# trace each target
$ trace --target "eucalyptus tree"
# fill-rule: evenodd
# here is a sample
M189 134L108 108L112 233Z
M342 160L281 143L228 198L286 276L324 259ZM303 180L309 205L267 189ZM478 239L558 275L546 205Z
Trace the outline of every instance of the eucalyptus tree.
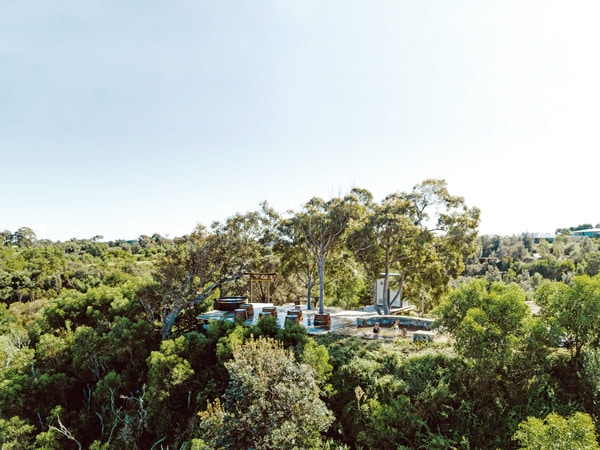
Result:
M500 283L494 283L490 285L484 280L474 280L463 284L448 294L436 311L438 318L438 326L445 329L455 340L455 347L461 355L483 361L488 369L506 364L506 360L512 356L517 340L523 335L527 319L531 317L531 313L525 301L525 295L521 288L515 284L507 285Z
M348 235L348 245L374 280L383 274L383 289L384 293L383 310L385 314L389 313L392 304L398 298L402 299L403 290L411 290L415 293L422 293L424 288L437 294L443 291L450 279L459 275L464 269L464 259L476 250L477 227L479 222L479 209L465 206L463 198L450 195L447 189L445 181L429 179L415 186L411 192L390 194L379 204L369 203L365 221ZM398 273L396 297L391 298L388 289L390 285L390 277L393 272Z
M396 299L390 299L388 291L392 266L398 264L400 259L408 258L410 254L408 247L417 238L416 229L410 216L410 202L398 194L393 194L386 197L380 204L370 203L368 207L368 213L365 219L348 237L348 245L353 251L356 257L364 266L368 274L376 281L383 272L384 278L383 291L385 296L383 304L384 313L389 313L390 304ZM401 256L403 252L405 256Z
M363 210L363 205L370 200L371 194L364 190L356 188L343 198L336 197L326 201L320 198L315 197L305 204L299 212L290 211L290 217L280 222L280 236L287 245L296 249L296 254L304 263L308 281L307 292L310 308L310 301L312 282L311 271L315 268L319 281L319 313L324 314L325 263L327 259L335 249L344 244L342 237L353 220L358 218Z
M566 418L556 413L552 412L543 419L535 417L529 417L520 423L512 439L519 443L519 449L532 450L541 450L551 448L555 450L587 449L591 450L600 448L593 420L589 414L577 412Z
M354 309L361 305L370 304L372 295L371 277L367 274L362 265L347 248L341 248L332 254L328 260L327 278L325 285L325 293L329 300L329 305L340 307L346 309Z
M9 241L9 245L14 245L20 247L30 247L36 242L37 238L35 232L31 228L27 227L21 227L10 236Z
M160 311L162 324L161 333L163 339L169 338L175 322L181 312L200 305L206 306L206 301L230 282L239 279L255 260L262 256L265 245L272 241L271 231L275 220L275 213L264 203L261 210L232 216L222 223L216 222L208 229L199 225L189 236L179 239L158 265L155 275L158 283L157 289L141 298L149 318L153 318L155 311Z
M1 231L0 232L0 246L10 245L12 236L12 232L8 230L3 230Z
M279 227L279 237L275 245L275 251L279 255L281 263L280 269L283 276L289 279L297 277L298 280L305 288L307 300L307 308L312 310L312 301L313 281L316 275L316 263L312 257L308 247L304 244L304 240L301 228L297 226L297 222L298 218L290 218L280 222Z
M585 264L585 273L591 276L596 275L600 273L600 251L593 251L586 255Z
M535 301L541 308L541 316L559 333L566 337L571 345L572 360L576 365L581 363L582 353L585 349L596 348L600 345L600 323L597 319L600 315L600 274L593 277L585 275L574 277L569 285L562 282L546 282L537 289L535 295Z
M464 283L447 294L435 313L437 317L436 326L450 335L459 358L465 363L464 371L459 378L464 384L464 393L468 392L460 409L467 414L462 420L474 420L479 424L469 430L469 442L473 448L511 448L508 438L514 431L519 421L528 416L538 416L557 406L557 382L548 375L552 371L550 353L547 346L548 330L545 323L533 316L526 302L525 292L516 284L490 283L483 279L475 279ZM498 422L496 417L507 417L505 421Z

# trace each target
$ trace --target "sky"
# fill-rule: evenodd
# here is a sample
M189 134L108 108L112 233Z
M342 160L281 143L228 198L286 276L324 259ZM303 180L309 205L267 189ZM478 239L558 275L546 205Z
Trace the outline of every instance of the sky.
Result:
M57 0L0 1L0 231L31 227L39 239L135 239L143 234L173 237L190 233L198 223L206 225L237 213L256 210L263 200L279 211L298 210L313 197L331 198L358 187L371 191L378 202L390 193L407 191L427 178L446 179L450 193L481 209L480 234L514 235L526 232L554 232L557 228L600 223L598 192L600 128L600 1L479 0L399 0L257 1Z

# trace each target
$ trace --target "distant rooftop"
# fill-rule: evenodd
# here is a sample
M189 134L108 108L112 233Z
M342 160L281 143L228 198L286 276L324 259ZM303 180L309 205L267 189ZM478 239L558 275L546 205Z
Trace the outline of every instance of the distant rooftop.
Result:
M572 232L572 236L579 237L587 236L588 237L600 237L600 228L589 228L591 229L576 230Z
M528 237L529 235L536 243L543 239L548 241L552 241L556 238L555 234L547 233L528 233Z

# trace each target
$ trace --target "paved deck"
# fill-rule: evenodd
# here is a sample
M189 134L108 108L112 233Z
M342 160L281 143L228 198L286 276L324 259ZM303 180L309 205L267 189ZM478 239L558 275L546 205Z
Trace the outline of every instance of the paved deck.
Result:
M371 330L368 328L359 328L357 324L359 320L368 323L379 318L390 317L392 316L378 316L377 313L370 309L362 310L345 310L338 308L326 307L325 312L330 314L331 318L331 328L314 327L314 315L318 313L318 307L314 307L310 310L306 309L306 306L301 306L302 314L301 325L306 329L308 333L313 335L320 334L333 333L353 335L364 337L371 337ZM199 320L203 320L207 322L211 320L226 320L233 321L234 316L233 312L213 310L197 316ZM380 337L389 338L404 337L412 339L413 333L416 330L412 327L404 327L405 333L393 330L384 324L381 329ZM252 303L254 311L253 317L245 321L249 325L256 324L264 307L270 307L275 306L271 303ZM280 327L284 326L286 314L296 307L292 304L276 306L277 310L277 321ZM398 320L398 315L393 317Z

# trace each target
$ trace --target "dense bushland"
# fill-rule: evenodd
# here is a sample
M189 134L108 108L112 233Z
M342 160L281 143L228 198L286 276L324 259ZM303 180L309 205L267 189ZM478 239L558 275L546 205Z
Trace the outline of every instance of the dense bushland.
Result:
M600 245L593 239L572 240L565 233L552 242L535 242L529 237L474 236L467 230L476 225L472 211L460 217L462 228L445 216L446 235L401 218L412 215L410 196L386 199L399 207L392 215L390 203L375 207L364 192L350 201L364 207L359 215L330 214L326 203L315 202L294 221L280 216L266 207L175 239L145 235L134 241L103 242L101 237L63 242L40 241L30 229L1 232L0 259L0 442L3 448L181 449L236 448L380 448L543 448L548 441L569 449L574 442L595 449L600 399ZM357 307L371 303L372 276L382 264L405 274L395 287L434 317L445 339L428 345L399 340L387 342L336 335L309 337L303 328L289 322L282 330L269 318L250 328L233 322L213 322L205 329L194 317L210 307L215 295L249 295L249 281L239 274L250 271L277 273L272 284L253 287L256 299L284 303L311 292L326 306ZM310 237L306 227L319 216L326 224L342 216L343 230L333 227L336 241L326 252L304 245ZM375 249L381 241L368 227L377 225L381 238L385 225L402 224L394 233L405 233L393 259ZM380 212L385 205L389 213L389 223L369 219L369 210Z

